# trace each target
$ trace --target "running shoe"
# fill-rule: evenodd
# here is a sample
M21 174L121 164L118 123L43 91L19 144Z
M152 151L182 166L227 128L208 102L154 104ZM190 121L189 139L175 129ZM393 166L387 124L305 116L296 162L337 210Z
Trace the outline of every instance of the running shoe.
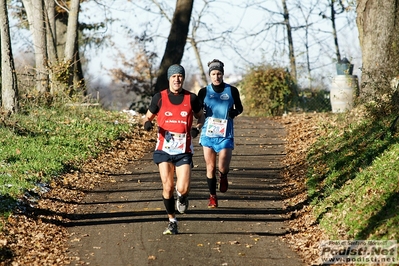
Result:
M216 195L210 195L208 206L208 208L214 208L218 207L218 200Z
M173 235L178 234L177 222L169 222L168 227L163 231L163 235Z
M220 174L219 187L219 191L223 193L225 193L228 189L228 183L227 174Z
M186 212L188 208L189 202L188 200L188 196L178 196L178 199L176 201L176 207L178 211L182 214Z

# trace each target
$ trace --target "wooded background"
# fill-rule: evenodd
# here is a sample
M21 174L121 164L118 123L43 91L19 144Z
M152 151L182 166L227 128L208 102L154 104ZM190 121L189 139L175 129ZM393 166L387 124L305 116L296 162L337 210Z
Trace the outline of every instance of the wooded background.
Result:
M185 54L190 61L187 67L189 74L185 87L204 86L207 82L206 63L213 59L208 56L218 54L236 65L230 67L237 76L244 75L248 67L259 64L268 64L286 68L300 88L327 88L332 72L325 71L327 65L331 71L344 56L356 61L362 83L359 93L366 98L371 98L383 87L388 88L398 72L398 52L396 24L398 9L393 0L360 0L356 1L330 0L291 1L287 0L225 2L213 0L178 0L174 2L157 0L131 1L47 0L0 0L1 36L1 78L2 84L1 107L8 112L17 112L21 95L44 96L51 99L58 97L74 98L91 96L101 102L104 107L111 109L122 109L132 106L138 107L140 102L155 92L167 87L166 70L172 63L185 63ZM110 47L114 50L115 57L105 57L109 61L108 74L110 81L92 78L88 68L90 61L103 56L103 50ZM123 44L127 49L121 49L113 38L114 32L109 31L116 23L124 32ZM361 51L356 51L346 42L353 37L347 34L358 32ZM129 19L123 19L113 16L122 10L130 15ZM243 23L249 16L256 26L245 28ZM227 13L227 5L242 11L236 14ZM252 52L258 60L249 57L248 50ZM144 23L143 18L149 17Z

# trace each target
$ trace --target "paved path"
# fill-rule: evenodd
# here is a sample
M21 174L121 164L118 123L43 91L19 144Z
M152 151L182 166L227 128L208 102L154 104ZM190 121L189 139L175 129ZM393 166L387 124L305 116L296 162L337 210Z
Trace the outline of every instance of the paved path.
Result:
M229 178L229 190L223 194L218 192L219 208L207 209L208 191L205 176L205 165L201 149L197 144L195 150L194 165L190 196L190 207L186 214L177 216L179 223L179 235L163 236L162 232L168 223L161 196L161 183L156 165L152 161L152 152L148 154L137 164L127 166L133 174L115 177L116 182L91 192L79 208L77 219L71 222L69 230L73 235L71 239L71 255L79 256L83 262L101 266L118 265L124 266L133 265L176 265L264 265L293 266L304 265L297 254L278 238L287 232L286 215L283 210L279 191L283 185L279 173L284 152L284 127L275 122L264 118L237 117L235 121L236 125L236 147L234 151Z

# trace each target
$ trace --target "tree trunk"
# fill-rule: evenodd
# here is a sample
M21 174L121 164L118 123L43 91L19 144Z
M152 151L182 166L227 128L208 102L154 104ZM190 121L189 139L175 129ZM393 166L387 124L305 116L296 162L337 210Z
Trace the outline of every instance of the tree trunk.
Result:
M336 26L336 11L334 5L335 0L332 0L330 3L330 13L333 33L334 43L336 52L337 62L340 62L341 60L340 48L339 47L337 31Z
M289 50L290 67L291 69L290 73L292 78L296 83L297 81L297 76L296 61L295 57L293 40L292 35L292 30L289 18L289 12L287 7L286 0L282 0L282 2L284 13L284 23L286 27L287 35Z
M44 8L42 0L22 0L27 14L30 29L33 37L33 41L35 53L36 75L36 89L42 93L47 92L49 88L48 83L48 67L46 37L46 32L44 16Z
M82 60L80 56L79 47L77 43L76 46L75 60L74 69L74 78L75 90L80 90L79 92L82 92L84 96L85 95L87 94L85 83L84 75L82 65ZM83 88L84 90L83 92L82 90Z
M180 63L184 53L184 49L186 41L188 34L189 26L193 5L194 0L177 0L176 7L172 21L171 29L169 34L168 39L166 46L164 55L162 59L157 79L155 86L155 92L160 91L168 87L167 72L168 67L173 64L178 64Z
M70 90L70 96L75 91L74 87L75 68L77 61L73 59L77 59L77 47L78 25L78 19L80 0L70 0L70 6L68 20L67 31L67 35L65 49L65 56L64 60L69 67L69 71L68 86Z
M56 22L55 20L56 26L56 31L57 35L56 40L56 45L58 58L62 59L61 60L65 58L65 47L67 40L67 34L68 14L65 12L58 12L56 15Z
M57 37L56 27L55 22L55 5L54 0L45 0L45 4L46 26L47 47L48 55L49 60L52 66L58 62L58 57L56 49Z
M68 61L73 61L76 50L76 44L78 28L78 23L79 3L80 5L79 0L71 0L70 2L70 6L68 20L67 31L67 35L66 39L64 60L67 62Z
M396 0L358 0L356 9L360 43L362 51L362 83L360 91L360 97L366 99L371 99L376 92L387 86L389 88L391 80L399 75L399 26L399 7Z
M59 59L56 46L57 40L57 36L55 20L55 4L54 0L44 0L44 10L46 30L46 40L48 57L49 75L50 93L54 93L59 86L59 81L57 77L58 71L60 71L58 67Z
M207 76L203 66L199 50L195 38L189 38L189 40L194 51L194 52L197 62L198 65L201 78L201 82L200 86L203 87L207 85Z
M13 113L17 112L18 107L17 98L18 91L17 84L17 78L15 73L15 69L12 51L10 34L9 29L9 23L7 9L7 5L6 0L0 0L0 30L1 52L1 87L2 96L1 98L2 108L7 111Z

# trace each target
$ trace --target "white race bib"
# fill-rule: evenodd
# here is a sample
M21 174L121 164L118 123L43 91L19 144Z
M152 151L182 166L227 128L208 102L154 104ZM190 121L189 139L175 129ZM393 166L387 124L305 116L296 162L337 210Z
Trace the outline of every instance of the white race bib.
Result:
M210 117L208 120L208 122L206 130L206 136L211 137L224 137L226 136L227 124L228 119L221 119Z
M177 133L166 131L165 134L165 138L163 143L162 150L172 155L181 154L186 152L186 133Z

